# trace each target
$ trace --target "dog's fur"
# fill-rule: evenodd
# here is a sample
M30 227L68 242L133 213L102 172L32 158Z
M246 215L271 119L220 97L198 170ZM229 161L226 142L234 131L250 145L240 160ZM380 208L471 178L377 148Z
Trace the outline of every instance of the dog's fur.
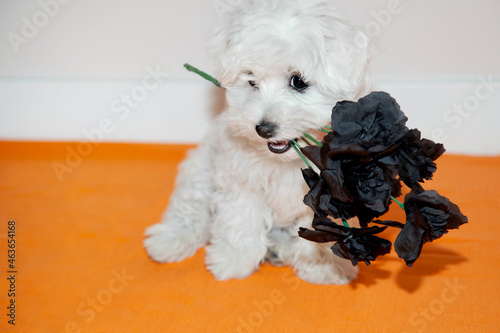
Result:
M227 106L224 112L218 117L204 143L196 149L182 165L171 201L162 222L147 228L145 246L151 258L158 262L176 262L193 255L198 248L206 245L206 265L218 280L249 277L265 259L276 265L292 265L300 278L315 284L345 284L357 276L357 269L351 263L332 254L328 244L318 244L299 238L297 234L298 227L311 227L312 212L302 201L307 189L301 173L304 163L292 148L282 154L273 153L268 147L268 142L274 143L275 147L301 136L304 131L318 135L317 129L329 124L332 107L340 100L356 100L370 91L371 83L368 64L373 52L369 38L359 29L348 24L340 13L319 0L243 0L233 10L222 17L210 36L209 51L216 64L216 74L226 92ZM300 77L310 86L300 91L290 85L293 75ZM256 126L272 124L271 130L260 136L256 130Z

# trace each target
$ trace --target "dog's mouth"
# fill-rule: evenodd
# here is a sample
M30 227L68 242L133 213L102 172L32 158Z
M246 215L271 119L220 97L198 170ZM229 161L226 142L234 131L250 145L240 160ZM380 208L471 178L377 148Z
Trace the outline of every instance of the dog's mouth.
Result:
M287 152L291 147L291 145L289 141L282 141L270 142L269 140L268 145L268 149L272 152L276 154L281 154Z

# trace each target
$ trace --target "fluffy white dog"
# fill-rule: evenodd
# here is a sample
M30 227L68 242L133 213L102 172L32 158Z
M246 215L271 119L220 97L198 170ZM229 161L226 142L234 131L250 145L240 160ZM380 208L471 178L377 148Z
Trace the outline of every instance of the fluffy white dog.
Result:
M312 212L302 201L308 189L301 173L304 164L288 142L301 137L304 131L320 136L318 129L329 124L332 107L340 100L355 100L369 92L371 84L368 64L372 54L372 47L366 34L359 29L348 24L340 13L319 0L243 0L230 12L226 13L210 36L209 51L216 64L216 74L226 93L227 107L215 122L204 143L196 149L182 165L170 204L161 223L151 226L146 232L145 248L152 259L158 262L176 262L194 254L197 249L206 245L206 266L220 280L248 277L265 259L276 265L291 265L299 277L309 282L319 284L345 284L357 276L357 269L348 261L332 254L328 244L317 244L298 237L298 227L311 227Z

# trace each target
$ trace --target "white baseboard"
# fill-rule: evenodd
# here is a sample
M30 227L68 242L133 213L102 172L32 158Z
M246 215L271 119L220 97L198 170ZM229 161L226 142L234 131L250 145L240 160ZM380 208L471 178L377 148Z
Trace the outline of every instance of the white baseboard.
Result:
M211 120L223 107L223 93L211 84L198 78L179 80L164 79L157 87L152 80L144 86L143 80L94 80L1 78L0 83L0 140L62 141L78 141L90 139L99 139L106 142L199 143L207 131ZM424 137L445 143L448 152L475 155L500 155L500 77L479 77L473 78L418 80L380 79L377 89L387 91L399 102L409 119L408 126L419 128Z

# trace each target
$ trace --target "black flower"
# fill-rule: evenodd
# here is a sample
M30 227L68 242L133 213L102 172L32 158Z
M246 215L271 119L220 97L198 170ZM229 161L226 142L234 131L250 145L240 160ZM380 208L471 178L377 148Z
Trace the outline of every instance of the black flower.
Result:
M397 177L397 170L395 166L381 161L373 160L367 163L358 161L353 161L349 163L344 163L342 167L344 178L344 186L348 193L352 194L356 213L360 221L362 226L366 226L371 220L384 214L388 211L391 200L391 196L398 196L400 193L400 186Z
M335 218L347 219L358 215L362 226L366 226L372 219L380 216L388 211L391 196L400 196L400 182L398 178L398 160L399 142L408 132L406 125L407 119L397 103L390 95L384 92L374 92L355 103L346 101L337 103L332 112L332 132L328 133L323 140L321 147L313 146L302 148L303 154L311 160L320 170L317 187L306 196L306 204L315 206L315 213L319 215L329 215Z
M331 247L334 254L350 259L355 266L360 259L368 264L379 255L389 253L391 246L391 242L375 236L389 226L402 229L395 242L395 248L400 258L404 259L409 267L419 257L424 242L430 242L466 222L467 218L462 214L457 206L434 191L424 191L419 182L431 179L436 169L435 161L445 152L443 145L421 137L420 131L416 129L410 130L406 127L407 119L397 103L389 94L382 92L374 92L355 103L347 101L337 103L332 112L332 131L327 134L319 146L310 146L301 149L302 153L315 165L319 168L319 174L310 168L302 171L310 190L304 198L305 203L313 209L315 216L313 223L314 230L300 229L299 236L317 242L338 242ZM406 196L404 206L407 217L406 224L393 221L372 221L387 212L392 198L401 195L401 180L413 190ZM356 216L359 218L361 228L349 228L335 224L328 217L338 218L346 220ZM382 223L385 227L368 227L369 222Z
M406 124L407 118L400 108L399 104L388 94L384 92L372 92L372 93L358 100L358 102L343 101L336 104L332 111L331 121L333 131L329 140L339 143L357 143L366 148L371 148L380 145L387 147L392 145L399 141L408 131Z
M380 255L384 255L390 252L392 244L387 240L373 235L383 232L387 227L354 228L350 228L343 226L337 225L327 218L323 217L315 217L313 224L314 230L304 228L300 228L299 232L299 236L308 240L320 243L336 241L332 248L332 252L340 257L351 260L352 264L356 266L359 261L363 261L368 265Z
M410 193L406 195L404 204L406 213L406 222L396 239L394 245L399 257L404 260L409 267L417 260L421 252L423 244L439 238L451 229L456 229L461 225L468 222L467 217L462 214L458 206L453 203L447 198L440 195L434 190L425 191L418 185L413 187Z
M375 159L371 157L369 152L358 144L342 145L335 146L330 143L330 148L310 146L302 149L303 153L320 168L320 175L313 176L314 171L305 171L304 177L314 178L316 182L307 182L312 190L305 196L305 203L312 208L317 215L329 215L335 218L349 219L357 215L363 227L373 219L387 213L392 196L400 196L400 183L397 177L397 161L391 156Z
M332 193L329 186L322 176L319 175L313 170L309 168L302 170L304 178L310 189L304 198L304 203L311 208L316 215L321 216L325 216L329 215L336 218L347 220L355 216L354 205L351 201L349 196L341 189Z
M416 183L421 182L425 179L430 180L433 174L436 170L436 164L433 162L445 152L444 146L427 139L421 139L421 135L420 131L416 129L411 129L400 142L399 163L399 174L401 179L409 188L413 187Z

